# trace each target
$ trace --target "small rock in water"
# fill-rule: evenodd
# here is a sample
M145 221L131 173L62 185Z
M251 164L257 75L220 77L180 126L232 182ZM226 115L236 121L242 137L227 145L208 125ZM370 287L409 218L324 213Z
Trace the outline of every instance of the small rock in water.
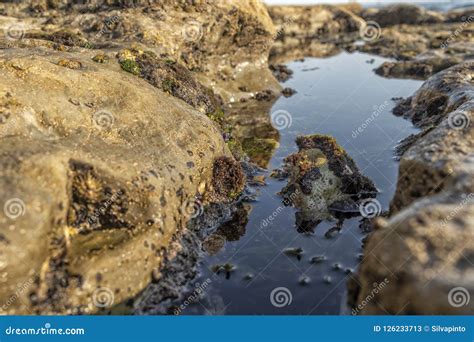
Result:
M350 268L346 268L348 269L345 269L345 273L348 275L353 274L354 271Z
M273 178L279 180L286 180L284 179L288 178L288 172L281 169L276 169L272 171L270 175L270 178Z
M322 262L326 260L327 259L326 256L322 255L317 255L319 256L313 256L310 260L311 263L313 264L317 264Z
M219 274L224 272L226 275L226 279L228 279L230 278L230 274L235 271L236 267L233 265L229 263L225 263L227 264L221 264L215 265L212 267L212 271L218 275Z
M358 254L357 257L358 260L362 261L364 259L364 255L362 254Z
M332 282L332 278L329 276L324 276L324 277L323 279L326 284L331 284Z
M334 237L340 233L342 227L336 226L331 228L325 233L325 237L328 239L330 239Z
M341 264L337 263L336 262L333 266L333 269L336 270L341 270L342 268Z
M297 93L297 91L291 88L284 88L281 93L282 93L283 96L287 98L292 96Z
M249 273L244 276L244 280L248 280L247 281L254 279L254 275L250 273Z
M256 175L251 179L250 184L256 186L265 186L266 184L265 180L265 176L263 175Z
M299 260L301 260L301 257L303 253L303 249L300 247L296 248L289 248L284 250L284 254L295 257Z
M299 284L305 286L303 285L308 285L310 282L310 278L307 276L301 276L299 279Z

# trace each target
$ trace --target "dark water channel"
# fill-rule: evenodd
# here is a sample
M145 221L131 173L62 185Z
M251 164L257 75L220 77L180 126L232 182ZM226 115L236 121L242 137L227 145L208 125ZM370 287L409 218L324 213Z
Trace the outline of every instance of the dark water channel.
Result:
M346 302L348 271L357 269L362 248L361 241L365 235L359 226L360 216L345 220L341 232L332 238L325 237L325 233L335 225L335 221L324 221L317 226L312 234L298 232L295 222L295 208L283 206L281 198L277 194L287 182L266 177L266 186L257 187L258 195L256 202L248 204L248 216L224 229L238 230L219 249L204 259L201 266L199 279L194 280L200 286L205 283L200 300L186 306L181 314L294 314L301 315L342 314L347 313ZM297 61L287 64L295 75L283 85L298 91L293 97L279 99L272 109L272 113L282 110L290 114L291 125L279 130L280 142L269 163L268 170L280 168L285 157L296 150L295 139L298 135L319 133L333 136L356 162L361 172L373 180L380 192L377 198L383 210L387 209L395 190L399 164L394 158L394 148L400 140L416 131L409 122L390 113L394 105L393 98L410 96L421 85L421 81L386 79L376 75L372 70L387 59L359 53L342 53L337 56L325 59L308 58L303 61ZM286 248L302 248L302 256L289 255L283 252ZM309 262L313 256L324 256L324 260L318 264ZM226 265L227 269L215 274L216 265Z

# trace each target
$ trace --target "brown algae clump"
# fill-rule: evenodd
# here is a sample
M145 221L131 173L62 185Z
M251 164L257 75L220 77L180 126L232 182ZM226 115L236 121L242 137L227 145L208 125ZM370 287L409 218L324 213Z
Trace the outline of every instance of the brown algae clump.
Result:
M216 201L214 202L223 201L228 202L236 199L242 192L245 186L246 178L240 163L229 157L224 156L218 158L214 161L213 170L212 188L210 194L209 193L210 201Z

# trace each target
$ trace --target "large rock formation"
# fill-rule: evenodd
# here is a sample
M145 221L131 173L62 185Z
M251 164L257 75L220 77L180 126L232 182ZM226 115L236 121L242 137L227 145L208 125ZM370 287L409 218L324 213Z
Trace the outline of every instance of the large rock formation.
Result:
M363 314L474 314L474 302L469 298L474 292L474 204L473 200L474 184L474 127L472 123L474 110L474 62L466 62L450 68L433 76L410 98L400 103L395 112L410 119L423 130L418 136L411 140L411 146L401 157L400 172L396 194L391 205L391 216L388 220L380 219L375 224L376 229L369 240L358 280L360 288L357 297L358 310ZM374 296L373 283L387 282L386 286Z
M1 312L11 314L42 313L90 313L122 303L141 292L153 278L158 279L165 261L173 258L180 246L177 242L187 220L200 213L204 204L235 201L242 190L244 182L241 166L233 158L225 140L222 106L235 95L233 91L245 83L249 90L237 92L236 97L267 87L279 89L265 63L274 29L264 8L256 0L218 2L200 1L188 6L179 1L95 1L87 5L75 5L73 1L31 1L18 4L2 4L1 12L12 16L0 18L5 37L0 42L0 184L0 200L3 210L0 220Z

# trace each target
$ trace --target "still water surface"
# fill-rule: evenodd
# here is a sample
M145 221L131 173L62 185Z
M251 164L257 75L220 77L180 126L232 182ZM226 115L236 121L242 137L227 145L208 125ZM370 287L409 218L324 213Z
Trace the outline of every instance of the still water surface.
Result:
M222 249L216 254L205 258L200 269L201 273L195 283L202 284L208 279L212 280L204 290L204 298L187 307L181 314L290 314L303 315L346 314L347 269L357 269L362 248L361 241L365 235L359 227L360 217L345 220L341 233L330 240L324 236L325 232L335 226L335 222L324 221L317 226L313 234L300 234L295 225L295 208L283 207L281 199L277 194L287 182L266 178L267 186L258 187L258 200L250 204L252 209L248 217L248 222L233 241L227 241ZM388 59L359 53L343 53L326 59L307 58L303 61L297 61L287 64L295 75L282 86L294 88L298 93L289 98L280 97L271 111L284 110L291 114L292 123L290 127L280 130L280 144L269 163L268 170L280 168L285 157L296 150L295 139L298 135L319 133L333 136L353 158L362 172L373 180L380 192L377 198L385 211L394 193L398 174L398 163L394 158L394 148L399 141L416 131L409 122L392 115L393 98L409 96L422 85L420 81L386 79L374 74L373 69ZM273 305L270 299L271 292L280 286L288 289L285 301L291 296L291 304L280 307ZM228 274L221 272L218 276L212 271L213 265L231 263L236 269ZM301 258L287 255L282 251L292 247L304 249ZM327 259L317 264L310 263L310 257L324 255ZM306 277L309 283L303 286L299 281L301 277ZM262 223L271 216L275 217L272 222ZM342 269L335 269L334 264L339 264Z

